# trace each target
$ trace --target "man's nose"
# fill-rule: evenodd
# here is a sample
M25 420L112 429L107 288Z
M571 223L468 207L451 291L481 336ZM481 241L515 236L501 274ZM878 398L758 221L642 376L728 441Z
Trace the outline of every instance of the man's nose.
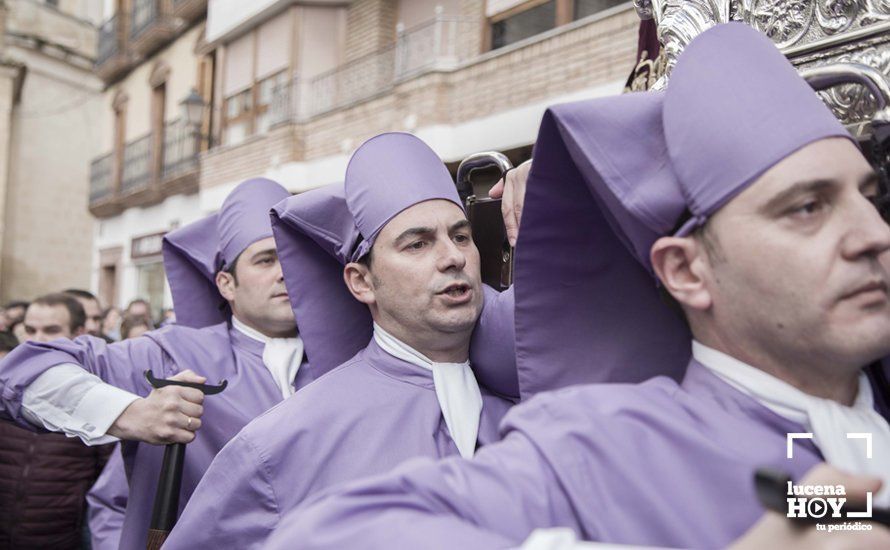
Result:
M859 196L856 202L856 206L847 220L849 229L842 244L842 253L848 259L853 260L863 255L876 256L886 252L890 247L890 228L873 204L864 197Z
M451 238L441 240L440 250L438 260L438 266L440 271L447 271L451 269L462 270L466 264L466 258L463 251L454 243Z

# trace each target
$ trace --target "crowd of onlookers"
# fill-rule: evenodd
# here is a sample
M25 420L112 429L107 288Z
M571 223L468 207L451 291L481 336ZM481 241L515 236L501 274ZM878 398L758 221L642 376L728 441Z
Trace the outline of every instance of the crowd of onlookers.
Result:
M70 438L60 433L38 433L6 421L0 422L0 548L23 548L90 549L85 498L115 448L114 444L89 447L76 438ZM77 289L68 289L62 292L45 295L30 302L16 300L6 303L0 310L0 360L25 341L47 342L60 338L73 338L86 334L111 342L136 337L157 327L176 321L172 310L162 310L158 319L153 318L150 303L143 299L132 300L123 311L114 306L103 309L97 297L88 291Z
M152 316L151 307L148 301L138 298L131 301L124 310L114 306L102 308L98 298L89 291L78 289L68 289L60 293L75 298L83 309L85 318L82 333L100 337L109 342L117 341L141 335L155 328L175 322L175 316L172 309L162 309L158 318ZM13 300L0 307L0 333L8 333L14 336L16 342L21 343L29 339L33 339L26 322L26 314L32 302ZM8 339L5 334L1 337L5 343ZM74 331L73 336L80 335ZM43 298L55 295L48 295Z

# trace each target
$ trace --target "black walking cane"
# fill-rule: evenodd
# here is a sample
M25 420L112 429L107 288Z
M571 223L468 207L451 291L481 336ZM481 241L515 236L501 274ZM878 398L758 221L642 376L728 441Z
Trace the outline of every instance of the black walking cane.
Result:
M147 539L147 550L159 550L177 521L179 498L186 445L182 443L173 443L166 446L153 507L152 516ZM144 374L151 386L156 389L172 385L188 387L198 389L206 395L213 395L221 392L228 386L225 379L217 386L181 381L155 378L150 370L146 370Z

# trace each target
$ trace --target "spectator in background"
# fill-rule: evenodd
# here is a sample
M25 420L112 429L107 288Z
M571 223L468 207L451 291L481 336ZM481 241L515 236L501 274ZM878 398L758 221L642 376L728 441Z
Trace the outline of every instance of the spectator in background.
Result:
M176 322L176 316L173 308L164 308L161 313L160 327L161 327L177 323Z
M3 315L5 319L6 326L10 328L17 323L24 319L25 312L29 305L28 301L10 301L3 307L4 311Z
M84 325L86 333L94 336L103 337L102 328L102 310L99 302L96 296L90 292L85 290L72 288L73 289L66 289L64 293L77 299L83 308L86 316L86 320Z
M124 315L142 316L149 320L152 324L152 328L154 328L154 323L149 302L142 298L138 298L131 301L128 305L124 313Z
M112 306L104 310L102 324L102 332L114 341L118 341L121 339L120 332L120 327L122 318L120 310L116 307Z
M9 332L0 332L0 361L11 351L15 348L18 343L14 335Z
M104 466L113 446L107 445L88 447L79 440L59 433L40 433L22 428L10 422L0 421L0 439L3 443L3 451L0 455L0 548L33 548L82 549L82 526L85 522L85 496ZM42 342L84 334L85 312L79 302L70 295L59 293L41 297L28 306L23 323L29 339ZM7 354L15 345L5 335L0 337L0 354ZM26 410L38 410L43 406L37 399L22 406Z
M16 339L18 343L22 343L28 339L25 330L25 326L23 321L18 321L11 325L8 332L12 334Z
M120 336L122 341L140 336L152 330L151 320L144 316L138 315L125 314L120 325Z

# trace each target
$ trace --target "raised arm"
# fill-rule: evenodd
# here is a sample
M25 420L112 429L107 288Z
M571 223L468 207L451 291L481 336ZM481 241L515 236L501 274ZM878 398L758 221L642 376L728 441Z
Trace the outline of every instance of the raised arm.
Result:
M8 355L0 364L0 413L26 427L47 429L78 437L88 444L108 443L118 437L156 443L192 440L193 430L200 426L200 421L188 421L186 416L201 417L201 392L187 388L166 388L154 392L142 375L149 368L158 378L168 378L179 370L172 360L153 339L145 337L110 345L98 338L83 336L73 340L60 339L49 343L26 342ZM186 378L196 381L204 380L191 374L182 373Z

